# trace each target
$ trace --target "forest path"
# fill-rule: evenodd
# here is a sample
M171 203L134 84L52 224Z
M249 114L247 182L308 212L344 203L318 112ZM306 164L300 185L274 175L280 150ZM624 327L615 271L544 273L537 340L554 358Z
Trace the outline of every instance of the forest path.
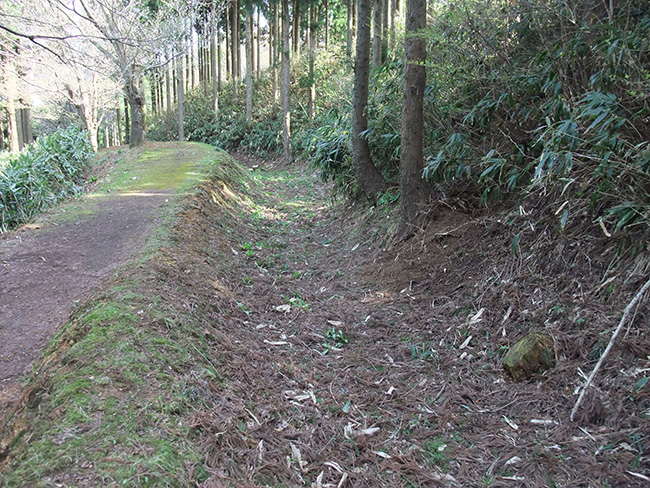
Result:
M97 286L111 277L114 271L142 250L144 239L154 230L163 211L186 186L197 179L201 161L214 153L214 148L201 144L151 144L135 152L129 152L112 170L106 181L95 192L56 208L36 221L0 238L0 413L15 400L21 389L20 383L40 357L59 324L63 323L80 303L90 295Z

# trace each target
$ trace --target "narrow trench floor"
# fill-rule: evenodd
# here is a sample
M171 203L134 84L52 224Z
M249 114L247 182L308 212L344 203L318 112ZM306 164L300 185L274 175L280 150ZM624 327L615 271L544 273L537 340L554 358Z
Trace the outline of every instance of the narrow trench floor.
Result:
M600 441L559 417L573 402L564 386L549 390L546 381L515 385L505 375L495 352L488 349L489 336L472 338L472 327L482 320L475 310L463 310L467 318L458 319L456 304L441 315L435 303L454 300L410 281L406 265L401 280L409 284L400 290L376 280L376 267L400 257L383 248L388 233L382 214L370 218L330 204L328 189L303 167L284 167L240 157L262 187L239 216L238 224L212 230L214 239L225 241L226 266L217 264L213 276L214 297L210 305L214 312L205 334L213 336L215 376L203 385L205 405L194 417L211 478L202 486L356 486L592 486L593 480L615 480L619 486L640 486L624 472L628 460L592 454Z

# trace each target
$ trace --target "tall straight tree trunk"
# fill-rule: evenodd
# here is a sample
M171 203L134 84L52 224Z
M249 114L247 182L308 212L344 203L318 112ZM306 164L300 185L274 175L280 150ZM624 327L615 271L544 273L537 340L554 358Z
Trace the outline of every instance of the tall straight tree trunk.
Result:
M241 7L240 0L236 0L236 29L237 34L236 39L237 63L237 79L241 81L242 73L242 58L241 51L242 47L241 42L240 22L241 18Z
M389 31L388 33L389 21L389 11L391 0L383 0L382 23L382 38L381 47L382 45L381 58L382 64L386 62L388 50L388 39Z
M354 9L354 0L347 0L347 28L346 49L346 53L349 60L352 60L352 53L354 37L353 27Z
M257 62L256 57L259 55L256 52L256 46L255 41L251 34L251 49L252 69L253 73L256 69ZM246 27L251 33L255 32L254 25L254 14L247 14L247 18L250 25ZM253 13L254 11L254 6L253 8Z
M309 118L313 121L315 114L315 98L316 94L315 91L314 69L315 51L315 28L317 24L317 21L315 12L316 6L312 5L308 11L308 30L309 70L308 112Z
M24 143L25 147L33 142L33 129L32 124L31 109L28 103L24 100L25 106L22 110L23 133Z
M32 102L31 95L28 93L23 96L21 100L22 109L23 134L24 144L25 146L30 145L33 141L33 126L31 112L31 108Z
M261 9L257 8L257 25L256 30L257 36L256 34L257 56L257 63L256 65L257 71L256 73L258 81L259 81L261 74L261 58L262 60L261 51L261 41L260 14L260 10Z
M194 62L193 47L193 28L191 24L191 20L188 18L188 27L189 37L187 40L187 50L185 66L186 71L185 76L185 87L184 93L191 91L193 87L193 66Z
M199 36L197 46L197 64L196 62L197 68L197 86L203 88L203 85L205 78L203 59L203 51L202 40Z
M395 49L395 37L396 39L395 30L395 20L396 14L398 7L398 2L395 0L391 0L390 17L389 46L392 53Z
M281 0L282 4L282 50L281 79L280 94L283 117L283 141L284 157L286 161L292 161L291 142L290 111L290 47L289 0ZM294 22L298 19L294 18Z
M327 51L329 47L329 2L328 0L324 0L324 4L325 26L325 50Z
M300 0L294 0L293 7L293 17L292 21L293 37L293 49L297 59L300 55ZM285 19L283 17L283 22Z
M123 143L123 132L122 128L121 109L119 105L116 108L116 126L117 136L116 140L117 144L121 146Z
M23 134L24 128L23 119L22 115L23 115L22 107L20 107L20 101L15 111L18 140L19 150L21 151L25 148L24 137L24 132Z
M401 214L400 233L406 236L412 235L418 212L418 207L423 201L426 196L426 187L422 178L423 166L423 103L426 80L426 48L423 30L426 26L426 0L407 0L405 26L406 31L405 42L405 65L404 70L401 139L400 180L400 202Z
M380 67L382 63L382 27L383 25L382 20L383 4L382 0L374 0L373 13L373 35L372 58L372 66L375 70Z
M270 44L270 49L272 53L271 65L272 77L272 96L274 111L277 106L278 94L278 63L279 41L279 27L280 19L278 15L278 6L275 4L272 5L272 24L271 28L272 34L272 41Z
M254 45L252 37L253 28L252 15L247 10L245 23L246 29L246 108L246 121L250 123L252 116L252 90L253 68L253 45Z
M165 87L164 82L165 84L165 77L166 67L162 66L159 70L158 75L158 87L159 101L160 113L161 115L166 108Z
M232 58L232 69L233 91L233 98L237 99L238 95L239 67L239 51L238 47L239 43L239 16L238 1L234 0L232 9L231 30L231 40L232 44L231 48Z
M2 117L0 114L0 151L4 151L6 149L4 137L4 129L2 121Z
M220 69L218 69L217 64L220 60L220 56L218 56L218 29L216 17L216 7L213 3L210 28L210 69L212 81L212 107L215 113L218 113L218 93L221 81L220 76Z
M157 92L156 94L157 85L155 81L155 75L153 72L151 78L150 83L151 113L154 117L157 113Z
M172 95L172 102L175 103L177 102L177 85L176 72L177 60L172 50L171 52L169 73Z
M130 141L130 132L131 128L130 123L130 114L128 98L124 96L123 100L124 104L125 122L125 140Z
M217 54L217 89L219 93L222 89L223 78L222 69L222 56L221 37L221 33L218 23L217 25L216 32Z
M128 78L125 88L130 107L131 117L131 123L129 143L130 147L136 147L141 145L144 141L145 119L145 114L144 107L145 101L135 74L131 73Z
M231 16L230 10L226 10L224 30L225 34L225 42L226 74L226 78L227 80L229 75L232 79L232 68L230 48L231 46L230 37L231 37L230 33L231 31L230 27L232 15Z
M165 83L166 105L166 113L167 131L169 132L171 127L172 111L172 86L171 77L172 61L170 61L166 67L165 72Z
M268 43L269 67L271 70L273 66L274 46L274 25L275 21L274 14L275 9L274 5L269 5L269 18L268 22L269 32Z
M352 136L354 165L357 179L361 192L368 198L374 200L379 192L385 190L386 186L383 177L372 161L369 148L368 141L362 134L368 128L366 112L369 88L370 26L370 19L371 11L370 0L358 0L357 18L358 22L353 102L353 125Z
M12 59L5 57L5 62L6 102L5 102L7 118L8 140L9 151L15 153L20 151L19 131L18 122L16 116L17 79L14 63Z
M185 141L184 128L184 83L183 76L184 72L183 65L183 56L179 56L177 63L177 73L176 73L178 89L177 96L178 126L178 141Z

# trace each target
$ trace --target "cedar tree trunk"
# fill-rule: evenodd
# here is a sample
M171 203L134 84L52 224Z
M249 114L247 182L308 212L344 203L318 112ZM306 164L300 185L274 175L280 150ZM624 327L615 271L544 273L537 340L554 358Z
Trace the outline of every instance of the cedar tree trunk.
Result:
M406 30L405 45L405 66L404 70L400 173L401 214L400 233L405 237L412 235L418 212L418 207L426 197L426 187L422 178L423 164L423 101L426 79L425 62L426 58L425 41L423 35L423 30L426 26L426 0L407 0L405 26Z
M386 189L386 185L383 177L372 161L367 139L361 134L368 129L366 110L368 100L369 82L370 26L370 0L359 0L357 13L358 25L355 70L353 105L353 125L352 136L354 164L357 179L361 192L370 199L375 199L378 193Z
M290 113L290 40L289 7L288 0L282 0L282 52L280 90L281 105L283 114L283 139L284 157L286 161L292 161L291 142ZM294 23L297 19L298 18L294 18Z

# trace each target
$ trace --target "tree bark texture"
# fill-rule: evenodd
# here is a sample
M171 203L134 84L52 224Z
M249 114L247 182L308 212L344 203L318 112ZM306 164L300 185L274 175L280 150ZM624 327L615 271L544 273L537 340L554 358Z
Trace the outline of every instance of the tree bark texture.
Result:
M121 117L121 110L119 104L116 108L116 127L117 135L116 140L117 144L121 146L123 143L123 137Z
M396 0L391 0L390 17L390 33L389 31L390 36L389 47L392 52L394 52L395 46L395 21L396 13L398 9L398 4Z
M92 100L96 100L96 97L89 97L91 101L90 104L84 102L84 97L80 94L75 92L72 85L64 82L64 86L69 100L75 107L78 113L82 123L83 129L88 132L91 145L94 152L97 152L98 148L98 133L100 121L98 119L97 108L96 104L92 104Z
M23 102L27 105L21 109L22 111L23 133L24 145L27 146L33 142L33 127L31 113L31 109L27 102Z
M130 120L130 115L129 104L128 100L125 96L123 100L124 102L125 124L125 140L129 140L130 142L130 133L131 129Z
M236 48L237 56L236 54L237 62L237 79L241 81L242 73L242 61L241 48L242 50L241 41L241 34L240 30L241 24L241 5L240 0L236 0L236 13L235 17L236 21L236 29L237 35L235 40L236 42Z
M251 47L250 49L251 53L252 67L252 71L255 71L257 62L256 57L259 55L256 52L256 47L253 35L255 31L254 28L254 14L247 13L246 18L247 16L247 21L248 25L246 27L247 30L250 30L251 35L250 38Z
M16 123L18 138L19 151L21 151L25 148L23 129L24 131L23 119L22 114L23 116L22 108L20 108L20 104L18 104L18 109L17 107L15 111L16 119Z
M327 51L329 47L329 24L330 26L329 17L329 2L328 0L324 0L324 5L325 23L324 21L325 27L325 50Z
M179 56L177 60L177 69L176 73L178 89L177 96L178 125L178 141L185 141L184 130L184 88L183 72L184 74L183 65L183 56Z
M292 161L291 142L290 111L290 43L289 4L289 0L282 0L282 52L281 73L280 94L283 117L283 141L284 157L286 161ZM298 19L294 18L294 22Z
M171 126L172 112L172 89L171 74L170 72L173 66L171 60L165 68L165 81L166 103L166 113L167 131L169 132Z
M309 28L308 33L309 63L308 62L309 74L308 109L308 115L311 120L313 120L315 116L315 100L316 96L315 83L315 71L314 67L315 61L315 46L317 19L317 6L311 6L308 12L309 20L308 24Z
M274 110L276 109L278 97L278 65L279 57L278 55L280 42L279 27L280 19L278 15L278 6L273 3L272 18L272 42L270 48L272 51L272 58L271 62L272 70L272 95Z
M294 0L293 7L293 17L292 21L293 35L293 49L297 59L300 55L300 0ZM283 17L283 21L289 17Z
M2 116L0 114L0 151L4 151L6 149L4 137L4 129L2 120Z
M239 52L238 48L239 42L239 12L238 3L236 0L233 2L231 24L231 43L232 65L233 94L233 98L237 99L238 95L239 69Z
M218 46L217 36L218 28L215 9L214 3L210 21L210 70L212 81L212 107L216 115L218 111L218 93L220 82L220 71L218 74L217 62L220 61L217 56Z
M346 49L346 53L349 60L351 60L353 55L354 31L353 25L354 11L354 4L353 0L347 0L347 28Z
M230 22L231 17L230 10L226 9L225 22L224 28L225 36L225 43L226 75L226 81L229 74L232 78L232 66L231 57L232 57L230 52L231 48L230 34L231 30L230 28L231 20Z
M217 89L219 93L222 89L223 78L222 69L222 56L221 37L221 33L219 25L217 23L216 28L216 32L217 54Z
M374 0L373 11L373 35L372 58L372 65L375 70L382 65L382 26L383 0Z
M423 103L426 80L426 48L423 30L426 26L426 0L407 0L405 26L406 30L405 45L405 62L403 88L403 99L401 141L400 178L400 200L401 214L400 233L407 235L412 234L418 214L418 207L426 197L426 186L422 178L423 166Z
M356 176L361 192L370 199L375 199L377 194L385 189L386 185L382 175L375 166L371 158L368 141L362 134L368 128L366 111L368 99L369 86L370 22L371 9L370 0L358 0L357 17L358 22L353 100L353 125L352 136L354 165Z
M126 92L129 103L131 114L131 125L129 143L130 147L135 147L140 145L144 142L145 119L144 105L145 101L138 82L134 73L130 74L125 87Z
M261 51L261 29L260 25L261 15L259 7L257 10L257 16L256 39L257 62L256 66L257 71L256 73L258 81L261 76L261 58L262 60Z
M252 91L253 69L253 43L252 36L253 28L252 15L247 11L245 24L246 28L246 63L247 61L246 70L246 121L250 123L252 116Z

